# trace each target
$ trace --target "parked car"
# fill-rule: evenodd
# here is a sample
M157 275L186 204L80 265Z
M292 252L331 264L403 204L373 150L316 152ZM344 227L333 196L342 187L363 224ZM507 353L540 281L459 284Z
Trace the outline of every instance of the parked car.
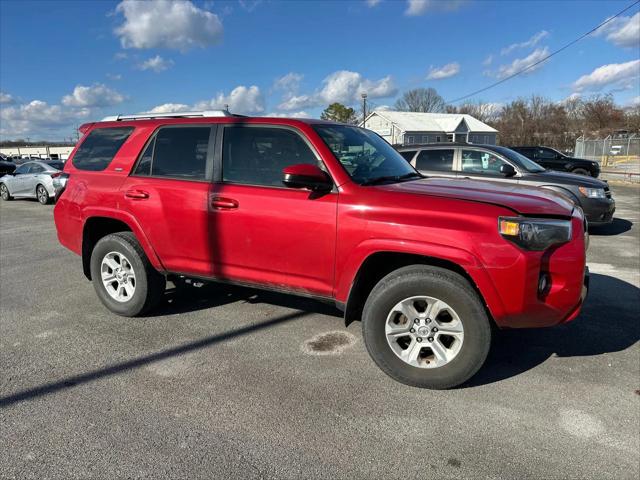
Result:
M10 161L3 159L1 160L0 161L0 177L4 176L4 175L13 173L13 172L16 168L16 164Z
M611 223L616 206L607 182L581 175L549 171L515 151L506 147L491 145L475 145L464 143L447 143L445 144L434 144L417 147L413 146L400 147L399 151L410 163L422 173L429 176L482 180L500 183L541 187L564 194L583 210L590 226Z
M552 148L541 146L535 146L531 147L525 146L512 146L511 149L534 161L546 169L590 176L597 178L600 173L600 166L598 162L589 160L570 157Z
M51 162L33 161L20 165L11 173L0 178L0 199L7 201L16 198L35 198L43 205L49 203L56 194L56 189L53 184L53 180L62 173L61 170L63 166L62 162L49 161Z
M191 114L115 117L82 126L83 138L64 168L69 180L53 212L60 243L82 257L83 270L103 304L114 313L130 317L143 314L161 302L167 279L185 278L245 285L302 295L333 303L344 311L346 323L361 318L365 345L376 364L395 380L418 387L447 388L470 379L485 361L491 342L491 323L503 328L544 327L568 322L577 317L586 294L586 239L583 212L564 196L549 190L504 184L489 188L487 183L423 177L376 133L358 127L324 121L278 118L240 118L224 113Z

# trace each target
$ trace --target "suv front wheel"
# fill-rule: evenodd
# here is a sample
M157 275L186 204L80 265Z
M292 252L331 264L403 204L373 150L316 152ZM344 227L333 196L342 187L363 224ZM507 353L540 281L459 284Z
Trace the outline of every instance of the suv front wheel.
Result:
M119 315L130 317L141 315L157 305L162 298L166 285L166 278L156 271L150 263L143 250L132 232L118 232L99 239L92 252L90 264L92 280L97 294L104 305L111 311Z
M482 303L477 294L464 277L445 269L422 265L416 265L401 268L387 275L373 289L364 307L362 322L364 340L371 357L384 372L399 382L422 388L441 389L451 388L462 384L474 375L485 361L491 344L491 327Z

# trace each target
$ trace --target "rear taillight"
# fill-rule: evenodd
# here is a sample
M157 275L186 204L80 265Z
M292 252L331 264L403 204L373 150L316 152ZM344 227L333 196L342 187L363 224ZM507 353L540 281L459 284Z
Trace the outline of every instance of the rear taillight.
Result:
M60 177L62 174L62 172L55 172L50 174L51 178L53 178Z

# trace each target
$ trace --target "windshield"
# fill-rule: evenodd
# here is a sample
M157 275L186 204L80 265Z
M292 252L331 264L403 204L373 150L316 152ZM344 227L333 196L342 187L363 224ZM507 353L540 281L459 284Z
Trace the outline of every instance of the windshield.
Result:
M410 164L383 139L373 132L362 128L342 125L315 125L314 128L355 182L364 185L371 185L377 183L388 183L422 177Z
M545 171L545 169L538 164L528 158L517 152L508 148L499 146L493 146L492 148L496 151L515 163L519 167L525 170L525 171L533 173Z

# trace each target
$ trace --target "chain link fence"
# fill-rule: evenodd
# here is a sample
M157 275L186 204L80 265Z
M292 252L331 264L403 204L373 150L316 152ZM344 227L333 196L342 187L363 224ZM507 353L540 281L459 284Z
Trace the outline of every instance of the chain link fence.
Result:
M636 134L624 135L609 136L605 138L595 139L588 139L583 136L579 137L576 141L574 155L576 157L597 161L604 167L613 166L623 163L636 163L640 161L640 137Z

